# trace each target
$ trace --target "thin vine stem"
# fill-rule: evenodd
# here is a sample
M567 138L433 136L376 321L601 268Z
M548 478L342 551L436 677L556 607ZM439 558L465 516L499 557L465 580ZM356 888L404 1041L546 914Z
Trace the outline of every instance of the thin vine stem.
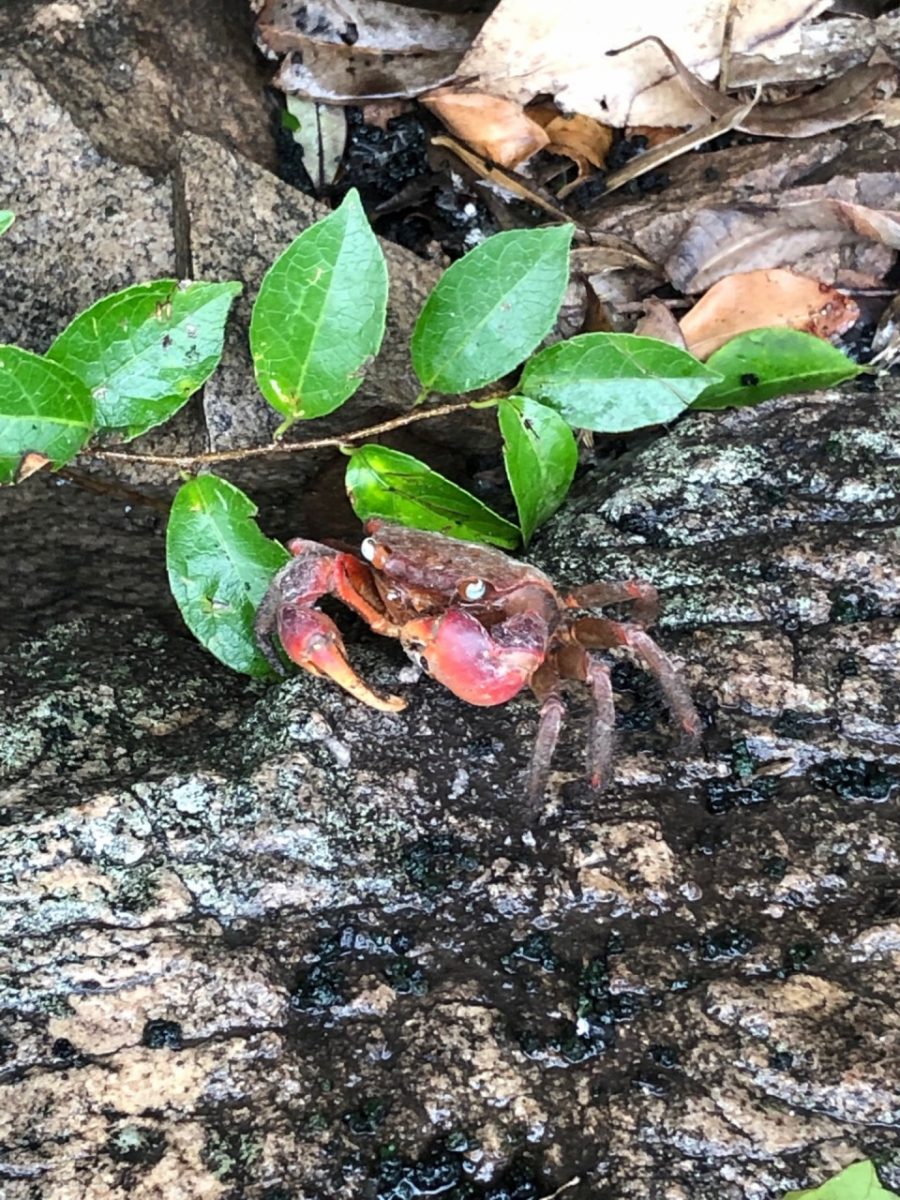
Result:
M158 455L92 448L81 451L80 458L88 457L104 461L140 463L183 469L282 454L290 454L330 447L340 448L350 443L376 436L422 421L452 414L470 408L471 401L457 401L421 411L410 412L377 424L343 434L290 443L275 441L263 446L200 453L192 455Z

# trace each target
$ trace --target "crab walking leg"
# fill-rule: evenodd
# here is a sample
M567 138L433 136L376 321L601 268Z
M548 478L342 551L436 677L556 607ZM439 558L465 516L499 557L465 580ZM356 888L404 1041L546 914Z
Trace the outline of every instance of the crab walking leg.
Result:
M620 582L596 583L579 586L566 595L564 602L567 608L597 609L610 605L624 603L632 603L634 607L631 612L631 622L643 628L654 625L658 617L660 604L658 591L653 585L642 581L629 580Z
M563 646L558 653L559 670L563 677L580 680L591 688L592 703L587 746L587 776L591 786L598 790L605 788L612 776L616 716L613 691L609 668L602 660L590 654L580 642L572 641Z
M617 622L607 618L583 618L575 623L573 629L579 644L590 649L608 649L619 645L628 647L639 657L656 680L674 718L686 735L693 738L700 732L700 719L686 686L682 682L671 660L644 630L630 624Z
M700 732L701 724L699 715L687 689L670 659L643 630L623 626L627 633L626 644L641 657L657 681L673 716L687 736L695 739Z
M588 734L587 757L587 775L592 787L598 790L605 788L611 777L614 746L615 712L613 692L610 672L606 664L586 653L586 678L591 687L593 704Z
M548 663L544 663L535 674L531 682L532 691L541 702L538 726L531 757L527 788L528 805L535 807L539 804L544 794L552 760L557 744L566 708L560 692L560 677L555 668Z

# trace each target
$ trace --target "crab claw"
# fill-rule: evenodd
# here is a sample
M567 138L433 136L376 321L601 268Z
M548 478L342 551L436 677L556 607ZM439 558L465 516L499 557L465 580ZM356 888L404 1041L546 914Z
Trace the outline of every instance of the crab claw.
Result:
M395 712L406 708L406 701L396 696L382 697L372 690L355 672L348 661L340 633L330 618L318 610L306 607L283 604L278 613L278 634L285 651L291 660L314 675L327 676L360 701L379 711Z
M472 614L452 608L441 616L416 619L407 623L401 633L401 642L413 661L423 660L429 674L466 702L482 706L501 704L515 696L529 681L545 657L546 625L540 618L525 614L519 614L489 630Z

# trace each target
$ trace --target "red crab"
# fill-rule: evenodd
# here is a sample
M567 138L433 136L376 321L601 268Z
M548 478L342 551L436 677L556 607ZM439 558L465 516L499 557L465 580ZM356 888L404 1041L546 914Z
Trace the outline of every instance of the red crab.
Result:
M294 557L275 577L256 614L256 636L261 649L276 670L285 673L272 644L275 631L289 659L315 675L327 675L362 702L382 711L399 711L407 703L397 696L378 696L356 673L347 660L341 636L331 619L314 606L323 595L333 594L364 619L376 632L399 639L411 659L460 698L477 706L505 703L528 684L542 704L530 771L529 795L537 799L543 791L565 709L561 694L562 679L587 682L593 697L588 753L588 775L594 787L604 786L610 774L615 716L609 667L589 651L626 645L655 676L676 722L692 737L699 730L698 714L671 661L645 632L658 612L657 590L645 582L592 583L561 595L542 571L491 548L374 519L368 522L359 557L299 538L288 543ZM595 609L624 602L634 603L632 622L574 615L572 610Z

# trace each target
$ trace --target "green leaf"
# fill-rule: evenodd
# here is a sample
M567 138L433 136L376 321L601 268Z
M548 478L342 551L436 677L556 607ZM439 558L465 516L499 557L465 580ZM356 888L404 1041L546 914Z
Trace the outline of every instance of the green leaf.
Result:
M90 393L81 381L60 365L17 346L0 346L0 484L14 483L21 458L30 451L45 456L55 468L64 465L76 455L88 439L93 429L94 407Z
M159 280L136 285L105 297L74 318L48 349L47 357L70 370L91 390L96 404L97 428L121 431L128 440L171 418L210 376L221 358L225 324L233 298L242 290L239 282L211 283Z
M0 236L6 233L13 223L15 219L15 215L13 212L6 210L0 210Z
M575 436L561 416L551 408L522 396L513 396L499 401L498 419L503 441L503 452L506 471L518 511L523 540L527 544L536 528L550 518L564 500L573 480L578 458Z
M811 334L786 328L765 328L738 335L709 357L708 365L722 376L721 380L707 388L693 404L694 409L708 409L754 405L779 396L825 389L855 377L862 369L831 344Z
M383 254L366 218L356 191L350 191L338 209L303 232L274 263L263 279L253 311L250 329L250 343L257 382L268 403L290 420L318 417L335 410L351 396L361 384L366 362L379 351L384 332L388 289L387 269Z
M410 527L512 549L520 543L520 533L516 526L502 518L469 493L446 479L412 456L375 444L367 444L356 450L348 461L345 483L352 506L361 520L378 517Z
M167 530L167 566L171 591L190 630L209 651L231 668L253 676L265 676L272 671L256 646L253 629L256 610L275 572L291 557L279 543L264 537L253 519L258 510L246 495L226 481L213 475L204 475L188 480L178 491L172 505Z
M574 226L564 225L549 228L504 232L489 238L451 266L440 279L423 306L412 336L411 351L415 372L427 392L462 393L494 381L515 368L538 346L554 325L568 280L569 248Z
M608 333L587 333L553 345L538 353L526 366L517 391L556 409L572 427L605 432L621 432L670 421L682 413L705 388L718 380L718 374L685 351L660 340L630 334Z
M784 1200L900 1200L895 1193L882 1187L872 1162L867 1159L850 1166L818 1187L786 1193Z

